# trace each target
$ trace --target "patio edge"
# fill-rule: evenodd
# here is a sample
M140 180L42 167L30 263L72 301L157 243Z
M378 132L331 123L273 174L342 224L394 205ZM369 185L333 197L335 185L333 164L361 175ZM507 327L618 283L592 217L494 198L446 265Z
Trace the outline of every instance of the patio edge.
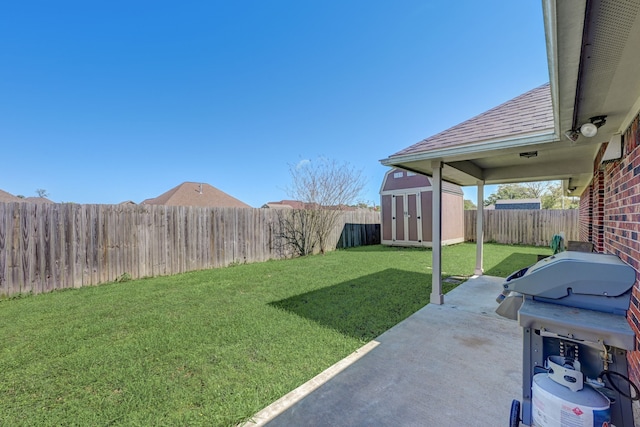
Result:
M349 355L325 370L308 381L282 397L252 416L248 422L238 425L242 427L259 427L263 426L304 398L325 383L379 345L378 341L372 340Z

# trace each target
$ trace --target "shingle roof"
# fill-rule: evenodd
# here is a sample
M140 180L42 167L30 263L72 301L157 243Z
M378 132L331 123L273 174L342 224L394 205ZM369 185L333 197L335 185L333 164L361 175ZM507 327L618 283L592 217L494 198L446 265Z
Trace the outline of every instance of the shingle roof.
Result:
M552 131L554 127L553 112L550 90L550 85L547 83L468 120L430 137L392 155L391 157L417 153L469 144L530 134L534 134L546 131Z
M22 201L30 203L43 204L54 204L54 202L49 199L45 197L25 197L27 198L20 200Z
M24 198L15 196L5 191L0 190L0 202L21 202L43 204L43 203L52 204L56 203L45 197L28 197Z
M184 182L155 198L147 199L140 203L151 205L184 206L215 207L230 207L249 208L252 207L239 200L206 183Z
M289 205L281 204L277 202L270 202L263 205L262 204L262 208L275 209L294 209Z
M498 204L520 204L541 203L541 199L539 198L529 198L527 199L501 199L496 201L495 203Z
M0 190L0 202L21 202L24 200L20 198L2 190Z
M268 207L273 208L283 208L288 209L286 208L299 209L305 209L307 204L301 201L293 200L280 200L282 201L272 202L268 202L264 205L268 205Z
M289 209L295 209L299 210L306 209L315 209L319 208L323 209L332 210L353 211L357 209L351 206L345 205L322 206L316 203L306 203L301 201L295 200L282 200L278 202L269 202L263 205L262 208Z

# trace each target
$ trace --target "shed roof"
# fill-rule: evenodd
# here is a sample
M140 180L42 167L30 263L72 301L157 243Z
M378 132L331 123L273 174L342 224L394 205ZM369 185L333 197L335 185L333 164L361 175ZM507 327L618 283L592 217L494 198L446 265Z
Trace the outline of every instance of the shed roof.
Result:
M206 183L185 182L156 197L144 200L141 204L154 205L181 206L218 207L227 207L250 208L250 206L243 202Z
M432 177L421 174L417 174L403 170L398 168L394 168L386 172L380 189L380 194L386 194L390 192L406 191L423 187L432 187ZM463 197L463 192L460 186L443 180L442 187L442 191L458 195Z

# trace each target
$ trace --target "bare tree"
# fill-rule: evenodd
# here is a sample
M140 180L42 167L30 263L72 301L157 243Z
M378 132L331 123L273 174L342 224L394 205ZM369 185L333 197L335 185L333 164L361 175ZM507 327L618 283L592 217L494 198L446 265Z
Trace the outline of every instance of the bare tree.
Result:
M354 168L347 162L340 163L335 160L321 158L312 161L304 160L295 165L288 165L291 179L290 185L286 190L289 197L304 203L304 208L294 213L288 212L279 216L284 219L287 214L292 218L288 221L280 221L281 231L281 238L300 255L306 255L312 252L317 247L322 254L327 250L328 238L345 209L356 202L365 184L361 171Z
M44 198L49 196L49 193L44 189L36 189L36 191L35 191L38 196L39 197Z
M544 182L529 182L524 184L527 194L529 198L540 198L547 192L551 191L551 183L542 181Z
M317 236L314 231L317 227L314 222L316 218L311 211L307 211L300 209L287 210L284 209L277 211L278 231L276 243L277 249L282 256L289 256L293 254L300 256L304 256L313 253L318 243Z
M497 191L492 194L484 201L484 205L488 206L496 203L497 200L510 199L533 198L540 198L552 190L549 182L529 182L522 184L502 184L498 186Z

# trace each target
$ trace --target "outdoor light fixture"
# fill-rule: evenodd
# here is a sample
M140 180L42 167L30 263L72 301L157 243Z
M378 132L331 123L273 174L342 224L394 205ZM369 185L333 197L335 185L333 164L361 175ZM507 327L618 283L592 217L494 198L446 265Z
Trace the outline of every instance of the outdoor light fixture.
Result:
M579 135L579 132L575 130L569 130L564 133L564 134L567 138L573 142L574 142L578 139Z
M598 128L605 124L607 116L603 115L591 117L587 123L583 124L580 128L580 133L586 137L593 137L597 134Z
M598 129L596 125L592 123L589 123L591 122L583 124L580 128L580 133L586 137L592 137L596 135Z
M606 123L606 115L601 115L599 116L595 116L590 118L588 122L580 126L579 130L573 129L565 132L564 135L570 140L574 142L578 139L579 135L581 134L586 137L590 138L595 136L598 132L598 128Z

